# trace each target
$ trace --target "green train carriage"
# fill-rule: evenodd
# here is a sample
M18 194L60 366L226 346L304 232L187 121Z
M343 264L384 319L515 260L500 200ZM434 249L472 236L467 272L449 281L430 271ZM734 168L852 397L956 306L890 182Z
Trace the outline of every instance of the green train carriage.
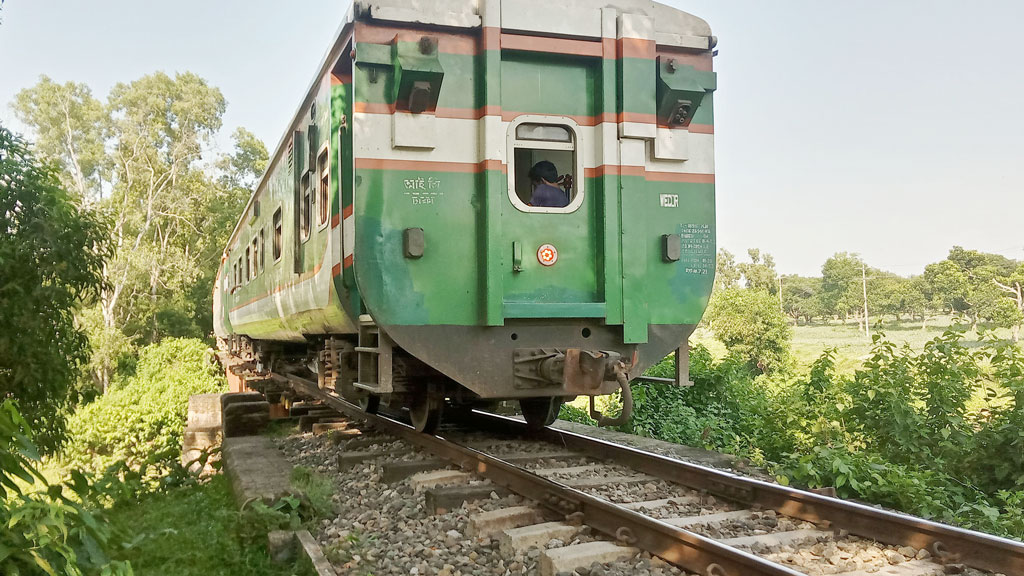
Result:
M704 20L649 0L570 1L556 6L541 0L356 0L226 247L215 290L215 328L222 345L257 362L262 370L314 370L322 384L374 411L381 400L408 407L417 429L433 429L445 404L467 406L502 399L518 399L530 424L550 424L564 398L612 393L678 348L681 381L686 379L686 342L706 308L714 280L715 243L713 92L717 86L712 64L715 39ZM565 207L531 206L530 167L546 159L564 176Z

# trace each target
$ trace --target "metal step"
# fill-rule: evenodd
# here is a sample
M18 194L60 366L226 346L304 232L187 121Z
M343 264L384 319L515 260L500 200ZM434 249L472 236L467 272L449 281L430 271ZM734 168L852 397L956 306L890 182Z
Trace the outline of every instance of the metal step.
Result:
M354 348L356 352L363 353L380 354L380 347L366 347L358 346Z

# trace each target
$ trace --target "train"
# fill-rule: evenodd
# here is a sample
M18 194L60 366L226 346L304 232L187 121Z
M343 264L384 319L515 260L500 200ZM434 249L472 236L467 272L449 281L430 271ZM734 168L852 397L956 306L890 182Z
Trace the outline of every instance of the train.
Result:
M531 428L551 424L565 401L589 395L593 415L608 425L630 418L629 382L669 355L676 354L676 383L688 381L688 339L705 311L714 283L716 246L713 99L717 81L713 66L717 41L704 19L650 0L355 0L225 246L214 289L214 330L221 348L248 361L256 372L306 374L321 386L373 413L383 405L405 412L418 431L434 432L445 410L465 410L515 400ZM594 411L594 396L623 393L623 413L615 417Z

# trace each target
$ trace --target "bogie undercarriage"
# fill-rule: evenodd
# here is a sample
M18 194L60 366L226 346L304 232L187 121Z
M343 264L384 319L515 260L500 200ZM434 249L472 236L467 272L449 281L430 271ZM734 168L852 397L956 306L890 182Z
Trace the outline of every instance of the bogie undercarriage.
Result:
M406 412L413 427L420 432L433 433L446 412L463 414L475 409L494 410L504 398L483 398L391 343L389 338L371 325L365 325L359 335L340 335L312 338L305 344L274 341L255 341L245 336L233 336L220 342L221 348L246 361L256 374L265 374L267 378L249 377L248 384L263 393L271 403L289 403L293 401L291 388L268 376L272 373L296 375L316 381L321 389L338 395L369 413L376 413L384 406L394 412ZM554 422L566 397L533 397L518 399L521 411L530 429L539 429Z

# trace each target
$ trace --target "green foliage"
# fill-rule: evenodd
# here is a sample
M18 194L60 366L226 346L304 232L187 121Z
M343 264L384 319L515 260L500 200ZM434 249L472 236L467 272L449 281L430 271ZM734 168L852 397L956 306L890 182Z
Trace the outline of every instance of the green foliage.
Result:
M334 492L333 484L326 478L307 467L299 466L292 469L290 481L294 492L271 503L256 501L246 503L241 511L242 521L239 535L246 542L258 542L263 540L268 532L276 530L298 530L302 525L328 516L333 512L332 499Z
M778 369L785 365L789 356L792 331L780 309L778 298L760 290L731 288L715 293L705 317L717 337L733 352L739 355L764 372Z
M714 290L717 291L725 289L738 287L742 274L737 266L734 255L727 250L723 249L719 249L716 259L716 273Z
M0 533L0 573L13 576L22 575L78 576L95 573L110 576L132 574L131 564L112 562L107 555L111 533L100 514L85 505L91 488L81 475L72 485L50 484L39 470L40 457L31 437L31 429L10 400L0 403L0 526L5 527Z
M192 576L199 574L214 576L234 576L240 574L255 576L286 576L297 573L293 568L273 566L265 550L265 531L259 543L242 538L249 530L249 517L237 510L226 477L217 475L204 482L186 485L146 495L137 501L125 502L114 506L107 514L112 530L124 536L125 542L116 553L118 559L129 562L138 576Z
M333 510L332 497L335 491L331 481L308 467L302 466L297 466L292 469L290 481L293 488L301 492L304 496L304 504L307 509L306 516L310 518L322 518L330 515Z
M829 315L837 315L844 318L863 308L863 294L861 278L863 262L857 255L843 252L835 254L822 265L822 284L821 288L822 308Z
M277 530L298 530L302 523L301 516L302 500L296 496L286 496L269 504L259 500L253 501L245 504L240 513L241 519L238 534L242 541L250 544L258 542L264 538L269 532Z
M104 103L93 96L87 85L75 83L58 84L44 76L38 84L17 94L13 108L21 121L31 129L42 154L59 166L61 180L110 223L110 242L114 249L103 268L104 288L82 319L95 349L87 371L101 391L105 390L122 357L137 343L154 342L166 336L206 338L212 330L212 286L225 240L249 195L251 186L266 165L267 151L253 135L241 129L235 133L236 152L215 162L204 162L217 132L227 105L220 91L195 74L186 72L171 76L160 72L114 86Z
M762 254L759 249L754 248L747 250L751 263L740 263L737 267L744 278L746 288L763 291L776 295L779 289L778 278L773 257L769 253Z
M69 441L63 453L70 465L99 472L118 461L124 461L130 468L136 468L149 460L154 453L173 460L180 453L181 435L187 413L188 398L192 395L224 391L225 384L219 372L211 362L205 344L200 340L170 338L145 348L140 352L136 373L113 385L107 393L92 403L82 407L69 420Z
M945 260L927 266L923 275L923 290L935 307L951 312L962 313L969 317L975 326L982 320L1001 327L1013 327L1015 339L1024 318L1024 299L1020 289L1021 271L1020 264L1000 255L983 253L954 246Z
M62 439L64 415L79 368L88 358L88 343L85 335L75 322L74 314L81 301L94 296L101 281L106 229L94 215L79 208L74 197L61 188L55 169L40 161L21 138L0 126L0 327L0 398L17 398L22 415L40 435L37 440L47 450L54 448Z
M795 320L803 319L807 324L816 318L824 315L821 296L822 282L820 278L810 278L791 275L782 277L783 310L786 314Z
M83 83L67 82L61 85L43 74L35 86L21 91L15 97L12 107L18 117L36 129L35 142L39 152L59 166L61 178L66 188L74 191L86 202L97 200L102 193L102 182L110 167L110 161L104 149L104 132L109 129L110 124L108 115L103 104L93 96L90 88Z
M635 411L632 426L635 433L745 456L775 472L781 482L814 487L835 487L841 496L889 506L906 512L1014 538L1024 539L1024 420L1024 353L1016 345L987 338L975 348L962 343L965 327L959 326L931 340L918 352L896 346L876 335L871 354L860 369L848 376L837 373L835 349L827 349L804 376L781 371L768 375L752 374L746 361L731 355L717 362L700 344L691 349L691 388L649 383L634 384ZM993 391L985 410L971 410L969 400L984 383ZM653 375L670 375L674 369L671 358L649 371Z
M597 422L591 418L586 410L567 403L561 406L558 419L565 421L596 426Z

